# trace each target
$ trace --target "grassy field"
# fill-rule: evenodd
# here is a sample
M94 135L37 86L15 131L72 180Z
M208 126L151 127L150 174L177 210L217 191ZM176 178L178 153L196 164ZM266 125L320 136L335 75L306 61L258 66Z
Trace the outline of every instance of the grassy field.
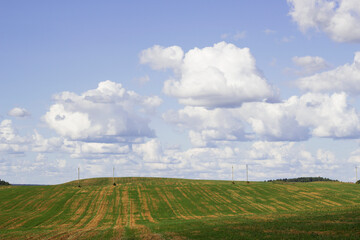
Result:
M113 187L111 178L98 178L81 180L81 188L77 187L77 181L55 186L16 186L0 187L0 239L172 239L360 239L360 185L334 182L294 183L236 182L232 184L228 181L214 181L152 178L116 178L117 185Z

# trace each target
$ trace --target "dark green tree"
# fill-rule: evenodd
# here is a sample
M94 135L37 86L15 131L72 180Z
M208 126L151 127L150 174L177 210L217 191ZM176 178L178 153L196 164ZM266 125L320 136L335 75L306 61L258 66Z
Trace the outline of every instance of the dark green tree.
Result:
M10 185L10 183L0 179L0 185Z
M333 180L328 178L318 177L301 177L297 178L293 178L289 179L288 178L272 180L268 180L268 182L307 182L324 181L339 181L337 180Z

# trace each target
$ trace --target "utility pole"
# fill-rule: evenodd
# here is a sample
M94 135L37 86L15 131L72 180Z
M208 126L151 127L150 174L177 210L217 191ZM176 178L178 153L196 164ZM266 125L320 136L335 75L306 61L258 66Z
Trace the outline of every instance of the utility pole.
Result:
M356 179L355 183L357 183L358 179L357 172L357 167L358 169L357 165L355 168L356 172Z
M80 167L78 167L78 187L82 187L80 185Z
M113 165L113 185L116 186L116 184L114 179L114 175L115 167Z
M249 183L248 178L248 164L246 164L246 182Z
M232 184L235 184L234 179L233 166L232 167Z

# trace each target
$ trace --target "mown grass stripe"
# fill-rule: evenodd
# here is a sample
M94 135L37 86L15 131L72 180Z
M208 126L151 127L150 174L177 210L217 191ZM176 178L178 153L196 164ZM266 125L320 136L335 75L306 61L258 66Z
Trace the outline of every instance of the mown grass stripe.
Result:
M84 227L91 219L94 206L98 200L100 193L99 195L99 190L95 188L91 188L92 191L90 191L94 196L90 198L89 196L88 201L86 205L84 206L83 207L84 211L82 213L74 223L74 227L81 229L84 228Z
M89 216L88 220L86 221L82 227L83 228L94 228L98 226L98 224L105 213L104 210L106 206L105 207L104 201L106 198L106 193L109 189L109 187L104 187L100 189L99 190L98 197L93 206L93 208L91 212L91 216ZM89 213L87 214L90 215Z
M59 208L60 210L56 214L52 216L43 223L43 225L49 224L47 225L50 226L56 226L60 225L64 223L64 221L68 222L67 220L69 215L73 213L73 211L71 211L71 207L72 203L77 197L76 198L77 191L72 189L66 189L66 191L72 194L67 195L69 196L64 204L64 205L59 204ZM63 194L59 195L54 195L53 199L49 201L49 205L51 205L55 203L56 199L60 198L59 197L59 196L63 196ZM65 194L65 190L64 188L64 192Z

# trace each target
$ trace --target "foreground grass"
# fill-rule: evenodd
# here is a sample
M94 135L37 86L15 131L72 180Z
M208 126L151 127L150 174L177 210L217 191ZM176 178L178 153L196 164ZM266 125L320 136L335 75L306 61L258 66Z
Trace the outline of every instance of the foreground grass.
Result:
M290 215L284 214L273 214L239 217L224 217L216 219L208 219L170 222L166 222L150 226L153 232L157 232L161 234L164 239L172 239L180 236L184 239L359 239L360 235L360 208L349 208L340 210L326 211L308 211Z
M53 186L13 186L0 188L0 239L147 239L296 239L345 239L360 239L360 186L353 184L324 182L320 183L292 183L288 184L253 182L249 184L242 182L232 184L227 181L201 181L178 179L140 178L116 178L117 186L112 186L109 178L82 180L80 189L75 182Z

